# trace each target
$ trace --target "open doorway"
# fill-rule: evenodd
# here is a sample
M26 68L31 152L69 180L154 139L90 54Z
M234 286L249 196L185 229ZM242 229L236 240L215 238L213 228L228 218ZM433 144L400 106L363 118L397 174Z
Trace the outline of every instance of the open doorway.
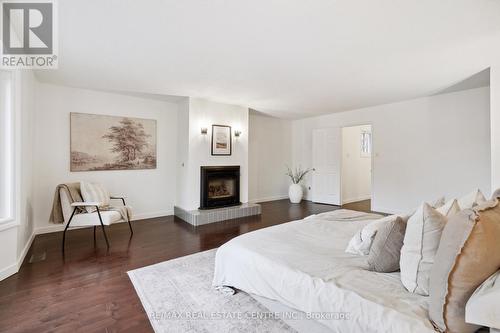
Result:
M372 125L363 125L344 127L342 129L342 151L341 184L341 204L349 206L346 208L357 209L371 209L372 177Z

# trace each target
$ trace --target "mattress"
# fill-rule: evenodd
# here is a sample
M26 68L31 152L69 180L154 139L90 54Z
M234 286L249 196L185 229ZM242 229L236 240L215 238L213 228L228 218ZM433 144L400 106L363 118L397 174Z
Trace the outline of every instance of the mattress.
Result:
M379 273L368 271L366 257L349 254L344 251L353 235L367 224L381 216L348 210L337 210L332 212L315 215L308 218L262 229L236 237L219 248L215 260L214 286L230 286L255 295L278 301L287 306L309 314L311 319L317 320L334 332L434 332L434 328L428 318L428 297L410 293L401 285L399 273Z

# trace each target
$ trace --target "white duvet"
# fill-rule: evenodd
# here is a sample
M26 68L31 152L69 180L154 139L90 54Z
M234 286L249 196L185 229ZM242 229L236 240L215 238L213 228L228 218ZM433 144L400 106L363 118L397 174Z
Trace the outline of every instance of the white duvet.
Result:
M428 318L427 309L427 297L409 293L401 284L399 273L377 273L366 270L366 257L351 255L344 251L351 237L365 225L380 216L347 210L338 210L309 217L303 220L286 223L244 234L231 240L218 249L215 262L214 286L231 286L246 292L278 301L288 306L308 313L321 314L335 318L317 320L336 332L435 332ZM347 314L347 319L338 319L337 313Z

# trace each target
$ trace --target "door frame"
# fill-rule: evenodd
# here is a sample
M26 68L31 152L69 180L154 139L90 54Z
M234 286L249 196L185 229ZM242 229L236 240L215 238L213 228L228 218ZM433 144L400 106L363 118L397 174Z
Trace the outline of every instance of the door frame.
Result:
M343 206L343 200L342 189L344 180L343 173L344 172L343 167L344 152L343 143L343 129L345 128L370 125L371 129L371 150L370 163L371 167L370 184L370 210L373 206L374 193L373 189L375 169L374 166L374 158L377 154L374 153L375 142L374 137L374 126L372 121L360 121L358 122L354 122L345 124L340 127L341 154L340 169L340 202Z

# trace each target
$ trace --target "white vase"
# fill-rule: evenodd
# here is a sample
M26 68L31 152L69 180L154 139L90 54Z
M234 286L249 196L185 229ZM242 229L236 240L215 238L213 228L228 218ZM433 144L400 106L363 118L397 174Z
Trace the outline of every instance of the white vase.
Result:
M303 195L303 190L301 185L299 184L291 184L289 188L289 198L292 203L300 203L302 199Z

